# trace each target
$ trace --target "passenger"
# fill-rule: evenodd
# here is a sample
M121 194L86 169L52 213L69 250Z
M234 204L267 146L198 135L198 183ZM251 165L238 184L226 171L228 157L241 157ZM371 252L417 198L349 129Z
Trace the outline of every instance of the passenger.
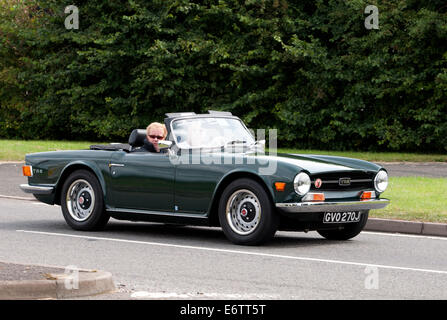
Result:
M159 141L165 139L167 135L167 130L164 124L159 123L157 122L153 122L147 127L146 132L146 137L144 140L144 144L141 149L143 149L140 151L159 152L160 152Z

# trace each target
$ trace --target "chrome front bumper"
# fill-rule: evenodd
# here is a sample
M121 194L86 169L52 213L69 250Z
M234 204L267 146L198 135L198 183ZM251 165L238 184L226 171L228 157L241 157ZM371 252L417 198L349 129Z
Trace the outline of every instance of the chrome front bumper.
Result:
M391 201L387 199L370 199L372 200L354 201L336 201L332 202L328 201L320 202L312 202L290 203L276 203L276 207L281 210L285 212L294 213L304 213L327 212L333 212L356 211L362 211L376 209L380 209L386 207Z
M21 184L20 187L25 193L40 194L44 195L53 193L54 189L54 187L48 186L32 186L28 184Z

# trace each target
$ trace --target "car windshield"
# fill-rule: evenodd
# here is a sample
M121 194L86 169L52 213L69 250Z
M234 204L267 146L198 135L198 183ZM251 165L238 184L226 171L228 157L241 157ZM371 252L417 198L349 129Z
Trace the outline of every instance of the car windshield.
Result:
M252 145L256 142L251 134L239 119L229 118L203 117L199 118L196 118L173 120L172 127L173 136L178 146L183 149L198 148L217 148L240 145Z

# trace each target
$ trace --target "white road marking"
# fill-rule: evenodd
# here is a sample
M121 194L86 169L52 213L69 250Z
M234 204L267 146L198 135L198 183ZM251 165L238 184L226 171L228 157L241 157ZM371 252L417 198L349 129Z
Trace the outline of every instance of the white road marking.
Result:
M398 233L384 232L362 231L362 234L366 234L384 236L399 237L416 238L425 239L438 240L442 240L447 241L447 237L436 236L432 236L419 234L408 234ZM26 200L31 201L32 204L50 206L50 205L40 202L36 199L34 198L18 197L14 196L0 195L0 199L3 198L7 199L20 200Z
M97 240L128 243L147 245L168 247L216 252L237 254L264 257L283 259L306 261L318 262L334 264L339 264L366 267L374 267L393 270L408 271L441 274L447 274L447 271L441 270L426 269L407 267L384 265L336 260L315 258L294 256L273 254L266 253L224 249L205 247L182 245L163 243L132 240L112 238L98 237L78 235L46 232L23 230L15 230L19 232L51 236L55 236L75 238Z
M152 292L140 291L138 292L132 293L131 296L133 298L148 298L152 299L175 298L175 299L182 298L190 298L190 296L186 294L182 294L163 292Z
M7 164L25 164L25 162L23 161L0 161L0 165Z
M403 234L399 233L392 233L378 232L366 231L362 231L361 235L362 234L366 234L384 236L397 237L416 238L436 240L442 240L447 241L447 237L434 236L420 235Z
M131 294L131 298L142 299L179 299L185 299L190 298L194 299L201 298L211 298L228 299L239 300L270 299L278 299L281 297L278 295L252 294L237 294L215 293L186 293L164 292L157 292L139 291Z

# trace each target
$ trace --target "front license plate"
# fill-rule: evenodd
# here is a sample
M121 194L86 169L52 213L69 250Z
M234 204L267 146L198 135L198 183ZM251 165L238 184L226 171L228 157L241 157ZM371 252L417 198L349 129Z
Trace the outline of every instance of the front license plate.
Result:
M349 211L345 212L328 212L324 213L323 222L324 223L346 223L359 222L361 217L361 212L357 211Z

